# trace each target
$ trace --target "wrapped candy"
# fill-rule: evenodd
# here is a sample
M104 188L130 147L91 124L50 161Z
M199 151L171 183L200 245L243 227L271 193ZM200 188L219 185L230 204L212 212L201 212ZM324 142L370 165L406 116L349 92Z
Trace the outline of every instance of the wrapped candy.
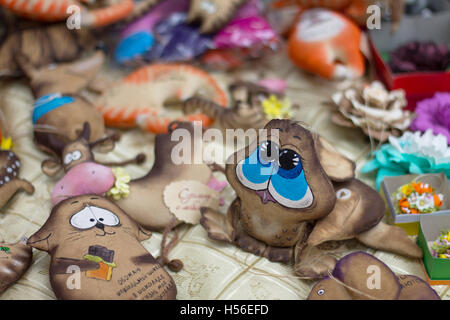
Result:
M411 113L402 109L407 105L404 90L387 91L380 82L376 81L369 85L352 87L340 92L335 93L332 98L338 109L332 117L332 121L336 124L342 126L356 128L361 128L365 134L382 142L386 141L390 135L398 136L409 127L411 120Z

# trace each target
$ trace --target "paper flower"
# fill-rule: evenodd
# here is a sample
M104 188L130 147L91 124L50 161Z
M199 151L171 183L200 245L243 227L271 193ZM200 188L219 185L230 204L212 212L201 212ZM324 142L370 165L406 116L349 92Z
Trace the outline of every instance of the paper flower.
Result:
M446 230L442 230L440 235L437 240L432 243L431 246L432 256L437 257L445 259L450 259L450 229Z
M271 95L269 98L262 101L262 105L267 118L270 120L274 119L291 118L292 116L292 106L291 101L287 98L280 100L275 95Z
M365 134L382 142L386 142L390 135L398 136L410 126L411 120L411 113L402 109L407 105L404 90L387 91L380 82L376 81L368 85L361 85L352 87L340 92L335 93L332 97L332 99L339 110L332 116L333 123L342 126L356 128L361 128Z
M3 150L10 150L12 147L12 138L10 137L6 138L2 137L1 140L0 145L0 149Z
M400 214L419 214L430 213L438 211L442 205L443 195L435 193L433 188L428 184L420 182L414 182L414 181L399 188L392 196L397 200L396 207L396 211Z
M433 135L432 130L427 130L423 135L419 132L412 133L408 132L404 133L402 137L398 138L394 137L389 137L389 143L381 146L374 154L374 158L366 163L361 170L362 173L370 172L377 170L376 184L378 189L385 176L396 176L410 174L438 173L443 172L450 179L450 147L447 146L446 138L442 135Z
M113 168L112 170L116 179L115 182L114 186L107 192L107 195L117 201L128 196L130 192L129 183L131 179L130 175L122 168Z
M450 63L450 52L446 45L438 45L432 42L420 42L414 41L406 44L393 51L390 55L389 65L394 73L425 71L445 71Z
M445 136L449 145L450 145L450 93L436 93L434 97L420 101L417 106L415 111L417 115L416 119L412 123L410 129L414 131L419 131L424 132L430 128L434 134L441 134Z

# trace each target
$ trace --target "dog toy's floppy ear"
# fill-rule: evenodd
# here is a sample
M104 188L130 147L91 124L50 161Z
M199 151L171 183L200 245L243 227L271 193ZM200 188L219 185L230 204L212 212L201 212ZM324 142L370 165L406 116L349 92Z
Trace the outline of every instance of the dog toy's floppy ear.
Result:
M337 182L341 182L349 180L354 178L355 167L355 163L349 159L342 155L335 149L333 145L324 138L317 134L313 135L314 140L314 144L320 163L328 176L331 180Z
M308 239L308 244L316 246L327 241L351 239L377 225L384 215L385 209L384 201L378 193L373 189L356 179L352 179L343 183L335 183L334 186L337 200L335 206L330 214L317 222L311 234Z

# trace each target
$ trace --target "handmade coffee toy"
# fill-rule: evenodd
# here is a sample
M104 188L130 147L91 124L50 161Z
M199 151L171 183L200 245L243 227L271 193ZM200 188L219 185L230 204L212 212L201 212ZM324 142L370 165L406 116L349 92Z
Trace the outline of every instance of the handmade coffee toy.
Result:
M82 96L82 90L86 88L97 91L95 77L104 62L104 56L102 52L98 52L91 57L71 63L47 66L39 69L34 68L25 57L20 55L16 57L22 69L27 75L30 80L30 85L37 99L34 105L32 119L34 127L34 136L37 146L43 151L56 157L60 156L62 147L59 139L67 144L77 139L82 131L85 123L89 123L90 131L89 142L98 141L106 136L106 132L102 115L97 111L90 101ZM105 139L104 151L112 149L111 139Z
M225 108L210 100L199 96L195 96L188 99L183 103L183 111L188 114L193 113L200 112L217 121L223 129L236 129L263 128L267 122L266 115L262 106L262 102L267 99L272 95L278 95L262 86L249 82L240 81L229 86L229 92L232 100L230 107Z
M26 244L27 239L25 239L13 244L0 243L0 294L7 290L10 286L20 279L27 270L31 264L32 260L32 248Z
M215 0L191 0L188 16L188 21L193 22L199 20L201 21L200 32L205 33L212 33L220 29L231 19L238 8L247 1L245 0L231 0L227 1Z
M18 22L12 22L7 31L5 40L0 43L0 77L10 77L23 76L23 71L15 59L19 56L23 57L33 68L40 68L51 64L72 61L78 58L82 52L87 52L95 47L96 43L95 39L90 30L83 28L80 30L69 30L65 23L57 24L37 24L33 26L28 26L24 29L17 26Z
M375 257L364 252L355 252L344 257L337 262L333 271L326 277L313 286L307 300L440 300L439 295L434 291L430 285L418 277L411 275L397 275L385 264Z
M68 19L75 13L80 13L80 27L87 27L94 28L103 27L121 20L134 13L134 0L109 0L105 1L65 0L0 0L0 5L11 11L19 16L37 21L50 22L64 21ZM158 0L144 0L147 2L156 3ZM105 4L105 7L99 7L99 3ZM92 6L89 4L95 4Z
M167 111L164 107L165 103L182 101L196 94L200 94L212 100L217 104L225 106L227 102L226 94L209 74L197 68L188 65L178 64L153 64L135 71L124 79L122 83L105 92L96 103L98 110L103 114L106 126L126 128L139 126L144 130L156 133L167 133L169 124L173 121L201 121L204 126L210 125L214 120L203 114L189 114L171 117L167 116Z
M365 70L365 64L364 57L360 50L361 38L361 31L358 26L344 16L336 12L323 9L312 9L304 12L300 15L299 20L289 38L288 43L288 49L289 55L293 62L301 68L312 73L317 74L327 79L348 78L356 78L362 76Z
M120 178L115 176L121 172L108 167L110 166L123 166L133 163L139 164L145 161L145 154L140 153L134 158L128 161L103 163L96 161L92 149L97 145L104 143L108 140L114 141L118 139L115 135L106 137L96 141L89 143L90 137L90 124L86 122L78 138L70 143L66 143L67 139L61 140L56 136L52 136L52 142L59 148L60 152L59 156L42 162L42 171L49 176L55 176L62 168L66 174L56 183L51 193L51 199L53 206L70 197L88 194L104 195L115 186Z
M41 229L31 236L27 244L39 250L46 251L51 255L50 272L50 282L57 299L97 300L138 299L152 300L161 299L175 299L177 291L174 281L155 259L139 242L150 239L151 234L143 229L121 209L109 200L96 195L87 195L67 199L53 208L48 219Z
M297 123L289 120L272 120L265 127L268 136L261 136L247 147L233 154L227 161L226 174L228 181L236 192L237 197L231 205L226 216L208 208L202 208L201 223L208 233L210 238L234 244L249 252L266 257L270 260L287 263L294 259L294 271L299 277L314 278L325 276L336 264L335 258L322 252L320 248L328 242L355 238L364 244L374 248L385 250L412 257L422 257L422 252L418 246L408 238L405 231L401 228L387 225L382 222L385 210L382 198L376 191L354 178L355 164L338 153L331 144L321 137L312 133Z

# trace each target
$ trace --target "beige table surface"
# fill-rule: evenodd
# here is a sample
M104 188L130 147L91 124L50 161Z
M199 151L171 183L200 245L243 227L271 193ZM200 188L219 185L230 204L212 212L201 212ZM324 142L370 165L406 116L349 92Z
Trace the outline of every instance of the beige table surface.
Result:
M209 240L206 233L201 226L184 226L180 228L181 240L171 253L171 258L179 258L184 262L185 268L177 274L171 273L177 285L179 299L306 299L314 282L297 279L292 271L292 266L269 262L267 259L243 252L231 245L223 244ZM31 107L34 101L30 91L23 81L0 82L0 107L5 113L15 138L14 150L21 159L22 165L21 177L29 180L36 186L36 192L32 197L23 193L16 195L8 205L0 211L0 240L14 242L37 231L46 220L51 209L49 194L56 180L43 175L39 166L46 156L36 148L32 141ZM331 107L327 105L333 92L346 83L332 83L304 73L296 68L282 54L256 66L252 66L231 74L213 73L223 88L234 79L256 80L261 78L274 76L284 78L288 83L287 96L295 103L300 105L293 118L304 122L331 141L342 153L356 162L358 171L367 159L371 149L370 141L358 130L340 128L330 122ZM1 295L0 299L56 299L50 286L48 273L50 257L47 253L35 250L32 266L18 282ZM114 151L106 155L99 155L98 159L120 160L139 152L147 153L148 161L142 166L127 167L133 178L141 177L152 167L154 159L153 149L154 135L136 129L125 132ZM419 261L368 248L355 242L351 242L335 255L340 257L357 250L367 251L385 262L398 274L412 274L424 277ZM154 256L158 256L161 234L155 232L152 238L142 243ZM435 289L443 299L450 299L450 292L447 286L436 286ZM224 192L226 204L222 209L223 213L235 194L228 186ZM102 72L107 76L124 73L108 68ZM373 186L374 176L358 176L367 183ZM223 176L218 175L217 179L224 180Z

